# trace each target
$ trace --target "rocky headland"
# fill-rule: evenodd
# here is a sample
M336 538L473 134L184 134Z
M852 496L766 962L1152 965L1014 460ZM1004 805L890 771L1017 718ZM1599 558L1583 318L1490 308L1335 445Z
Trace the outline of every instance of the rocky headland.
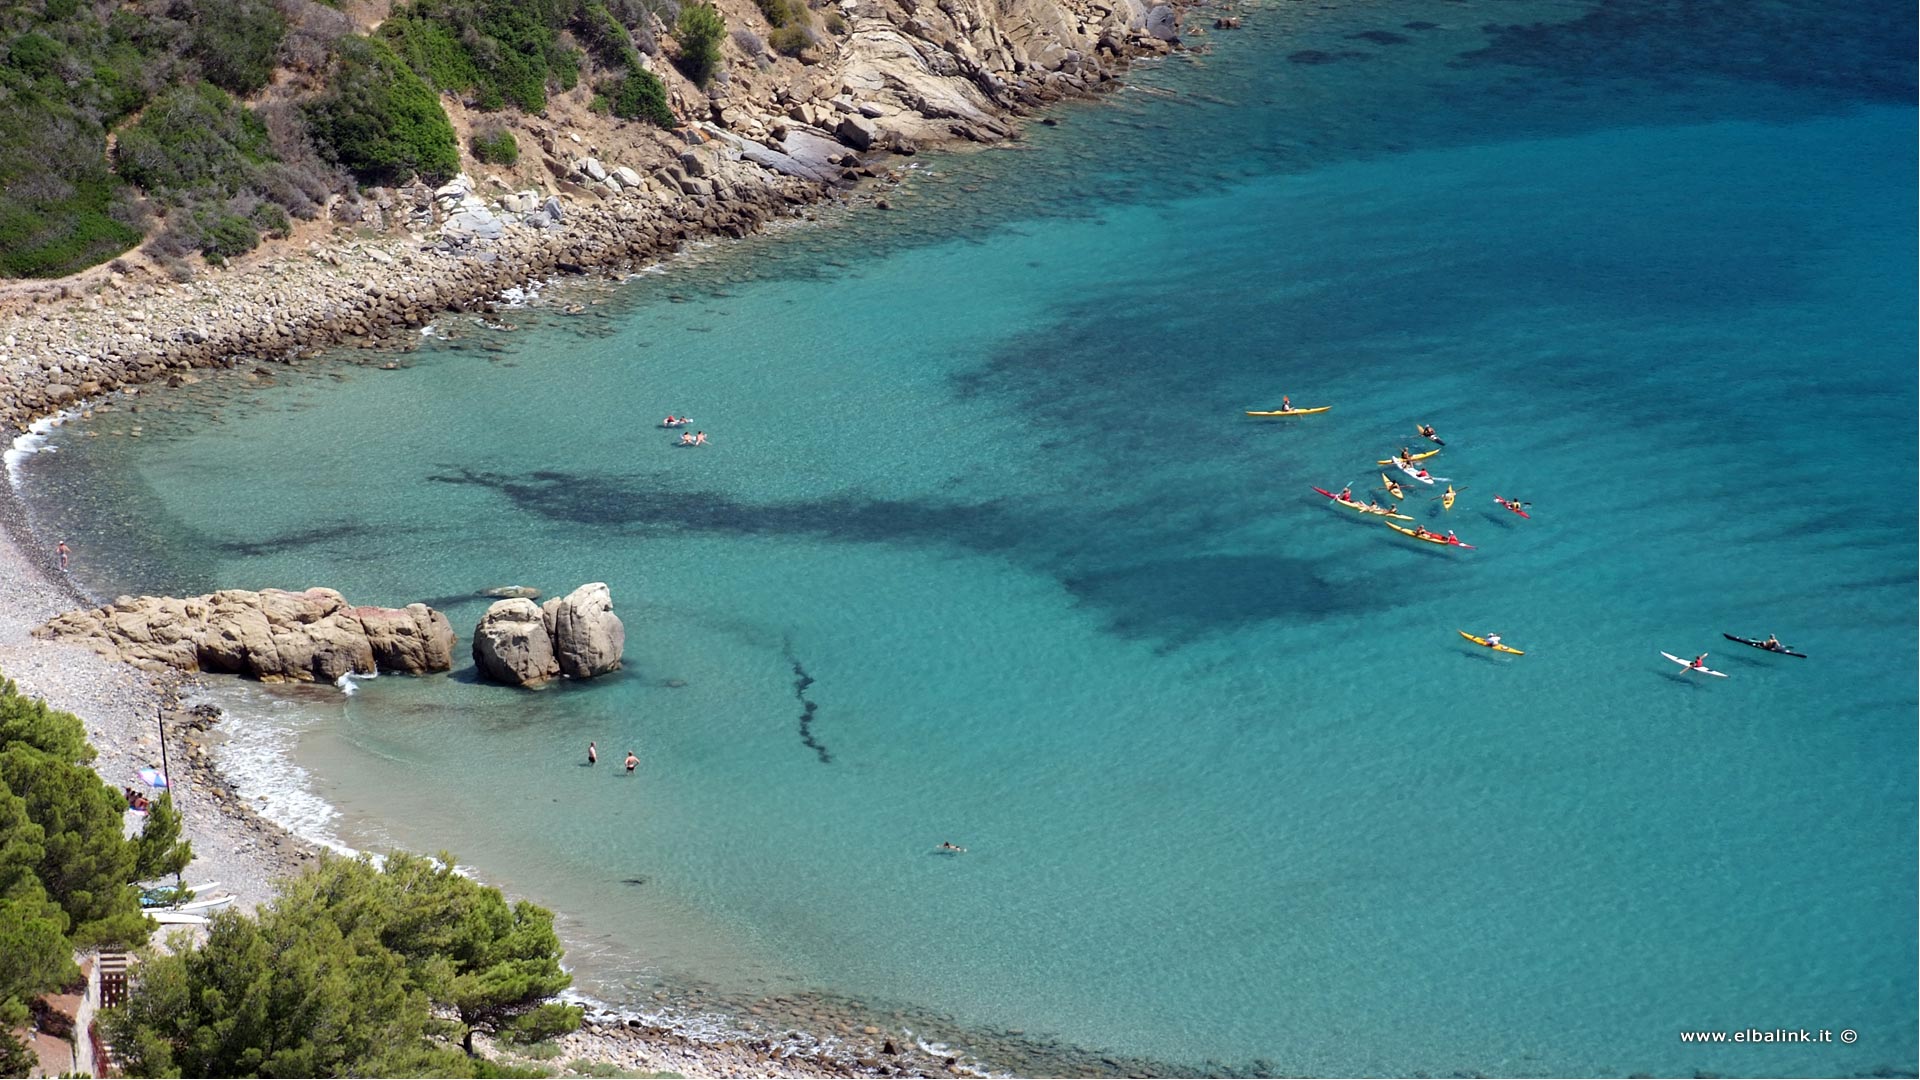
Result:
M103 607L63 613L33 631L34 637L79 642L103 656L150 670L244 674L268 683L333 681L350 674L402 673L417 674L450 670L455 636L445 616L422 604L391 608L352 605L335 589L313 588L298 592L282 590L225 590L197 597L122 597Z

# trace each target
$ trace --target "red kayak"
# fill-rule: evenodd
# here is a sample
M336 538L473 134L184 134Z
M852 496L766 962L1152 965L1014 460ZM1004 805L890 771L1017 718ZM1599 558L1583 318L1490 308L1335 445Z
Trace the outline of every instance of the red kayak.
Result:
M1524 518L1530 519L1530 516L1520 503L1515 501L1510 501L1496 495L1494 501L1514 513Z

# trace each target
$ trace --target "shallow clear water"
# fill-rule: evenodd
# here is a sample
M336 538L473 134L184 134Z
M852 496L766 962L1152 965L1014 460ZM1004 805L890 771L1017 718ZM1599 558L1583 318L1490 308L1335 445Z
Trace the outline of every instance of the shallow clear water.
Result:
M1679 25L1635 5L1430 3L1362 13L1264 9L1199 62L1175 62L1004 154L920 157L892 212L719 248L600 296L585 318L523 308L511 334L452 318L397 371L318 363L172 393L65 428L23 468L36 521L67 536L97 592L330 584L362 603L428 600L470 631L490 585L608 582L629 631L625 673L530 695L450 676L244 697L253 765L286 745L336 819L305 803L280 807L361 847L451 848L490 879L561 910L585 986L612 999L695 978L736 999L809 988L1161 1061L1304 1073L1840 1073L1915 1064L1916 665L1914 176L1910 61L1880 84L1884 28L1910 11L1699 8ZM1417 488L1408 507L1477 548L1428 549L1328 505L1309 486L1367 485L1420 421L1449 439L1433 469L1464 488L1450 514ZM1687 1047L1681 1029L1855 1028L1857 1045ZM1776 632L1813 658L1768 657L1719 636ZM714 444L682 451L656 423L689 411ZM1711 653L1725 681L1685 675L1658 653ZM1456 632L1502 632L1526 657L1491 657ZM1327 415L1258 422L1283 392ZM1492 505L1494 494L1533 500L1530 522ZM631 746L644 758L636 779L609 767Z

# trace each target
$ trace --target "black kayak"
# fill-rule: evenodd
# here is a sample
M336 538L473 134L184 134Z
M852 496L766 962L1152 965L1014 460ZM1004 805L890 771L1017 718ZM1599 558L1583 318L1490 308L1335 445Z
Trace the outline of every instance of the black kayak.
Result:
M1802 658L1806 658L1806 654L1792 651L1784 647L1769 647L1763 641L1738 636L1723 632L1723 638L1773 653Z

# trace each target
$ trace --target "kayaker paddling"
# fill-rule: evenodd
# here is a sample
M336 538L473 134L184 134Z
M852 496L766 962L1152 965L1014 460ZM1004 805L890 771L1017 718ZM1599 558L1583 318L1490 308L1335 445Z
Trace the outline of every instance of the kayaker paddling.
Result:
M1692 668L1698 670L1705 670L1706 666L1704 662L1709 653L1702 653L1691 661L1689 665Z
M1485 639L1489 646L1499 646L1502 641L1501 635L1495 633L1485 634Z
M1779 651L1783 651L1785 647L1774 634L1770 633L1763 642L1763 647L1772 650Z
M1289 412L1294 408L1291 406L1290 397L1283 395L1281 407L1281 412Z

